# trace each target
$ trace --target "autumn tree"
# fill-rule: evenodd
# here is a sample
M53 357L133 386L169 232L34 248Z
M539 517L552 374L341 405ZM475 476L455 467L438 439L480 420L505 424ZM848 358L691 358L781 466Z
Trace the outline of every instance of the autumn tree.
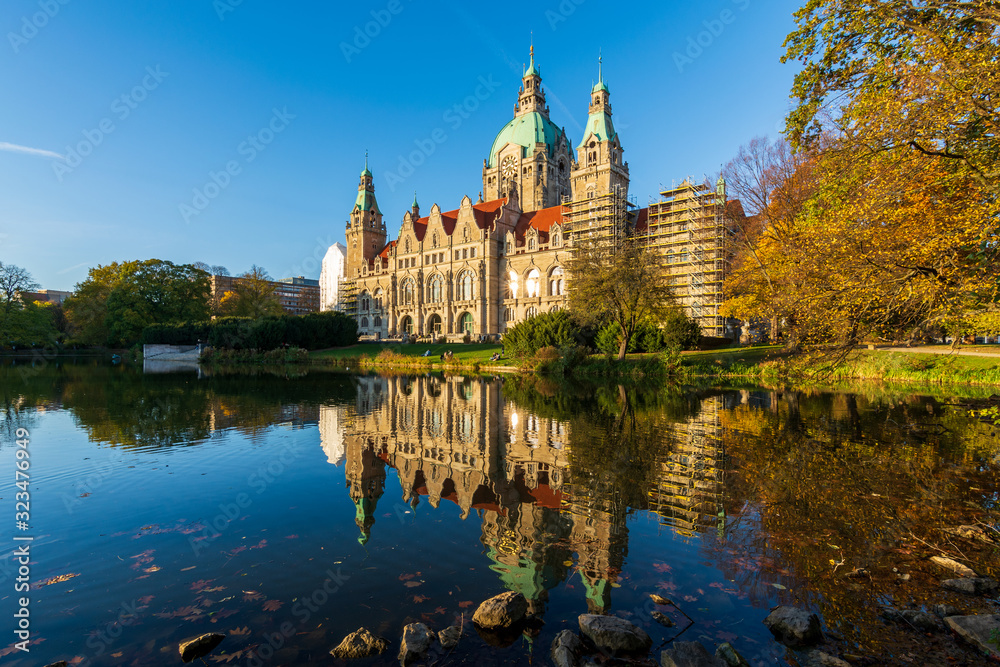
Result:
M76 286L75 295L65 302L67 317L76 340L89 345L129 345L138 341L144 328L153 324L205 320L209 317L209 282L207 273L190 265L176 265L169 261L154 260L119 262L91 269L86 280Z
M618 330L618 360L624 359L630 342L644 320L662 321L673 302L666 273L660 267L659 258L636 239L629 239L619 244L583 241L576 246L568 264L569 278L569 307L581 321L596 324L612 323Z
M784 61L799 61L804 67L796 77L792 97L798 101L787 121L792 144L805 147L834 126L850 148L869 154L881 152L911 153L927 160L950 163L992 195L1000 194L1000 173L997 168L1000 155L1000 90L995 83L1000 79L1000 3L983 0L810 0L795 14L797 29L787 37Z
M268 316L284 314L284 310L275 291L275 287L270 276L266 270L254 264L250 270L242 274L233 280L232 287L219 296L216 311L221 315L253 318L257 319Z
M786 141L756 137L740 148L737 154L723 169L728 195L735 200L727 205L727 225L733 232L730 240L735 257L733 270L727 278L725 290L727 297L722 310L724 315L746 320L760 318L769 321L771 341L778 340L780 321L794 320L796 303L790 299L787 287L796 280L796 273L786 259L797 243L797 218L816 187L813 172L813 162L804 151L794 152Z
M28 271L15 265L0 263L0 307L2 307L3 319L0 323L1 326L7 320L14 309L20 307L22 293L36 290L40 287L32 278Z

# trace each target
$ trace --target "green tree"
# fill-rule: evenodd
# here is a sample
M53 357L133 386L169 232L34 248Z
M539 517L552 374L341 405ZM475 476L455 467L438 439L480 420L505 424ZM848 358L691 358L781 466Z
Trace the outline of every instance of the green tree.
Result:
M21 295L25 292L36 290L40 287L32 278L29 272L22 268L12 264L5 264L0 261L0 306L3 318L0 322L0 327L4 326L14 310L21 307Z
M253 265L249 271L242 274L233 281L232 288L219 296L216 310L219 315L259 319L264 317L281 315L285 312L277 296L273 282L267 271L261 267Z
M150 325L186 321L206 320L209 316L209 282L207 273L190 265L176 265L168 261L152 259L144 261L132 261L91 268L87 280L77 285L75 295L64 304L75 339L84 344L127 346L139 341L143 330Z
M660 266L656 256L635 239L628 239L619 244L583 242L577 245L569 262L569 308L583 323L604 324L610 323L618 329L618 360L624 359L632 339L645 319L662 320L673 303L667 276Z

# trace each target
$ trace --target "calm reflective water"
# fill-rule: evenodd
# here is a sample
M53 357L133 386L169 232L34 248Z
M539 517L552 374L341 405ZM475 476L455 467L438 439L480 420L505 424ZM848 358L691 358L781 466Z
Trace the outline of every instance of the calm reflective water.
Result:
M394 646L377 664L393 664L402 625L417 619L437 630L459 623L466 630L457 650L431 658L456 664L547 664L551 639L587 611L622 615L645 627L657 646L676 637L713 645L728 640L754 664L785 664L785 650L775 645L761 621L777 603L805 605L821 613L843 650L883 656L884 664L925 664L927 651L949 651L960 659L975 659L958 646L916 645L912 636L895 637L877 618L879 606L951 602L965 611L987 610L989 602L944 597L918 540L941 542L940 527L987 520L997 497L997 441L990 428L947 397L720 390L570 388L528 379L475 379L439 376L357 376L327 372L245 375L155 374L97 363L1 367L0 476L14 480L16 428L30 431L31 491L31 654L16 652L7 633L0 649L4 665L39 665L76 658L83 665L174 665L178 641L208 631L229 635L208 661L244 665L332 664L327 652L362 624L387 637ZM503 648L488 646L469 623L479 601L508 589L524 593L540 622ZM13 541L4 537L0 590L4 619L15 606ZM665 609L678 626L668 629L651 620L653 591L671 597L682 611ZM0 520L14 524L14 486L3 482ZM987 575L997 567L992 550L965 553ZM861 579L841 576L860 566L871 575Z

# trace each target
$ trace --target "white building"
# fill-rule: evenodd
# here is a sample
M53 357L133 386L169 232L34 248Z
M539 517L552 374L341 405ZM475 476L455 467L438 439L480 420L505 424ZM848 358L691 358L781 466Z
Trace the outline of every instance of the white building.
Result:
M347 250L345 246L339 243L334 243L328 250L323 260L320 281L320 311L343 310L341 302L340 284L345 274L345 261Z
M322 449L327 456L330 464L340 466L346 459L345 435L343 426L345 414L343 406L327 405L320 405L319 430Z

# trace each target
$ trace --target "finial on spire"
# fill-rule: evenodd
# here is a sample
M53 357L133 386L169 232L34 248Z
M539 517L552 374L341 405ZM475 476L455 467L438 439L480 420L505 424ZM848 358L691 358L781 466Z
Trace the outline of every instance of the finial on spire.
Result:
M414 194L414 198L412 206L412 208L416 209L420 207L419 206L417 200L417 193L415 189Z
M603 70L602 72L603 65L603 61L602 48L599 51L599 82L603 82Z
M365 169L368 170L369 160L369 156L368 149L366 149L365 162Z

